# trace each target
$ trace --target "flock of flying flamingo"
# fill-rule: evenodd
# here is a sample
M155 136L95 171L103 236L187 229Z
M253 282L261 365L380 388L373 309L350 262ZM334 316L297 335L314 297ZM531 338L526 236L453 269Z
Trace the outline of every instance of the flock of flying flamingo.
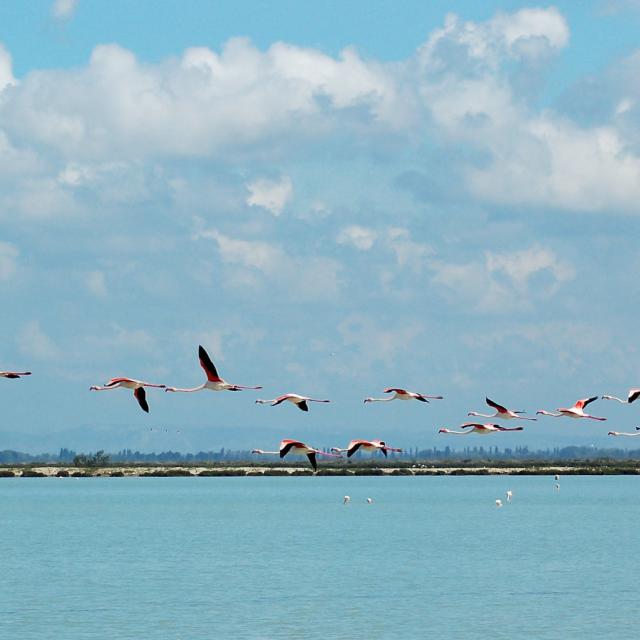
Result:
M145 388L160 388L167 392L181 392L190 393L204 390L223 391L260 390L262 386L245 386L230 383L221 378L211 358L203 347L199 345L198 354L200 364L207 378L203 384L190 388L181 388L147 382L125 377L112 378L102 386L90 386L91 391L105 391L120 388L130 389L142 410L148 413L149 409ZM391 447L379 439L369 440L358 439L350 441L346 448L333 447L330 454L296 440L283 438L277 451L252 450L253 454L273 454L283 458L289 454L307 457L313 468L317 471L317 456L340 457L346 452L348 459L360 450L374 453L379 451L386 457L389 451L401 452L401 449ZM494 433L524 430L524 426L504 427L496 423L467 422L460 425L462 432L442 427L437 433L464 436L472 434L487 435ZM605 417L594 416L584 412L585 407L596 400L598 395L579 400L569 408L559 408L554 411L538 410L537 415L606 421ZM364 403L414 400L426 403L433 399L442 400L443 396L419 393L395 387L383 389L388 396L382 398L366 397ZM271 399L257 399L254 403L275 406L290 402L306 413L309 409L308 402L329 403L329 399L319 399L294 393L286 393ZM537 418L524 416L524 411L511 410L487 398L486 402L496 413L488 414L470 411L467 416L472 416L506 420L536 421ZM626 399L604 394L601 399L617 401L623 404L631 404L640 397L640 389L631 389ZM30 371L0 371L1 378L15 379L31 375ZM609 431L608 436L640 437L640 427L636 427L636 433Z

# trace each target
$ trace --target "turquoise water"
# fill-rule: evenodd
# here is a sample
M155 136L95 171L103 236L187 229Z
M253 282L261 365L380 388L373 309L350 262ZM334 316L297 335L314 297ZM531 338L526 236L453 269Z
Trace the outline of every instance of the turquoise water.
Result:
M553 478L540 476L492 477L395 477L0 479L0 504L2 508L2 585L0 603L0 638L110 639L219 638L249 639L506 638L640 638L640 602L637 577L640 536L640 476L564 477L558 493ZM506 490L514 490L514 502L506 505ZM347 493L353 499L346 507L341 500ZM505 501L503 508L495 508L496 497Z

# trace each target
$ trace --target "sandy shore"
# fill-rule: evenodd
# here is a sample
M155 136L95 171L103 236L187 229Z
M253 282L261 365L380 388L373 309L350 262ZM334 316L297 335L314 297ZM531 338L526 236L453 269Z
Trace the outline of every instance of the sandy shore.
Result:
M287 466L171 466L167 465L145 466L111 465L106 467L90 468L80 468L73 466L16 466L0 466L0 478L24 477L169 477L246 476L250 477L263 476L308 476L314 473L309 467ZM475 467L455 466L440 467L423 465L397 467L387 466L377 467L371 466L350 468L342 466L337 467L321 466L317 475L340 476L352 475L413 476L456 475L552 475L556 474L565 475L587 474L596 475L621 473L630 474L640 474L640 464L622 469L617 465L604 466L600 465L594 466L587 462L582 465L560 466L555 465L494 467L490 466Z

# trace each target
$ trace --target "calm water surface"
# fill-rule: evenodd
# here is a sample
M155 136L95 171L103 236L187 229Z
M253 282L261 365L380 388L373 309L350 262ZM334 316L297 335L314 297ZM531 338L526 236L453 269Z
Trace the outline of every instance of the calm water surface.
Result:
M0 638L117 639L211 638L264 639L486 638L497 639L530 638L630 639L640 637L640 600L638 593L640 537L640 476L564 477L558 493L552 477L395 477L0 479L0 503L2 510L2 586L0 590ZM514 490L514 502L505 504L505 490ZM341 503L345 493L353 499L348 506ZM496 497L506 505L495 508Z

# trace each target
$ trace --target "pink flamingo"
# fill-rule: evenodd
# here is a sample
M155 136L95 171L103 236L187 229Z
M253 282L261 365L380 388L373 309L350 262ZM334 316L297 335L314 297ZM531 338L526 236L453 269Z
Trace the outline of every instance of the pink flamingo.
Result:
M313 448L299 441L288 439L283 439L280 444L279 451L266 451L259 449L252 450L252 453L262 455L268 454L273 455L279 455L280 458L284 458L287 454L291 453L293 455L306 455L315 471L317 470L317 466L316 455L321 455L340 458L342 456L321 451Z
M522 431L525 427L519 426L511 428L503 427L497 424L493 423L482 424L478 423L465 423L459 426L464 429L469 427L469 431L455 431L445 428L439 429L438 433L441 433L457 435L468 435L475 432L480 435L487 435L498 432L517 431Z
M149 407L146 398L144 387L166 388L166 385L162 384L154 384L123 377L119 377L110 379L104 386L91 386L90 390L98 391L107 390L111 390L119 388L123 388L132 389L135 397L143 411L149 413Z
M166 387L165 392L195 392L207 389L214 391L239 391L245 389L261 389L261 386L242 386L229 383L220 377L215 366L204 348L200 344L199 349L199 358L200 364L206 375L207 381L201 385L193 388L186 388Z
M630 432L625 432L609 431L607 435L614 436L639 437L640 435L640 431L633 432L629 433Z
M629 389L628 396L626 400L613 396L609 395L605 395L601 396L602 399L613 400L617 401L624 404L631 404L640 397L640 389Z
M15 379L19 378L23 376L27 376L32 375L29 371L24 372L6 371L0 371L0 377L2 377L10 379Z
M416 400L429 403L429 399L443 399L443 396L435 396L414 392L399 388L388 388L383 391L385 393L393 393L392 396L384 398L377 398L369 397L364 399L364 403L375 402L387 402L395 400Z
M331 400L324 400L316 399L292 393L288 393L271 400L258 399L254 403L265 404L270 404L271 406L275 406L287 401L293 403L301 410L307 412L308 408L307 402L329 403Z
M596 417L585 413L584 408L590 403L598 399L597 396L579 400L570 408L562 408L556 409L557 413L555 413L543 410L539 410L535 413L555 417L560 417L564 416L574 418L587 418L602 421L607 419L603 417Z
M349 458L359 450L370 452L381 451L386 458L388 451L402 452L402 449L394 448L387 445L384 441L378 440L365 440L359 439L350 441L346 449L334 447L330 450L337 452L347 452L347 457Z
M486 403L490 406L496 409L496 413L491 415L470 411L467 416L473 416L504 419L516 419L536 421L536 418L526 417L519 415L525 412L510 410L486 397Z

